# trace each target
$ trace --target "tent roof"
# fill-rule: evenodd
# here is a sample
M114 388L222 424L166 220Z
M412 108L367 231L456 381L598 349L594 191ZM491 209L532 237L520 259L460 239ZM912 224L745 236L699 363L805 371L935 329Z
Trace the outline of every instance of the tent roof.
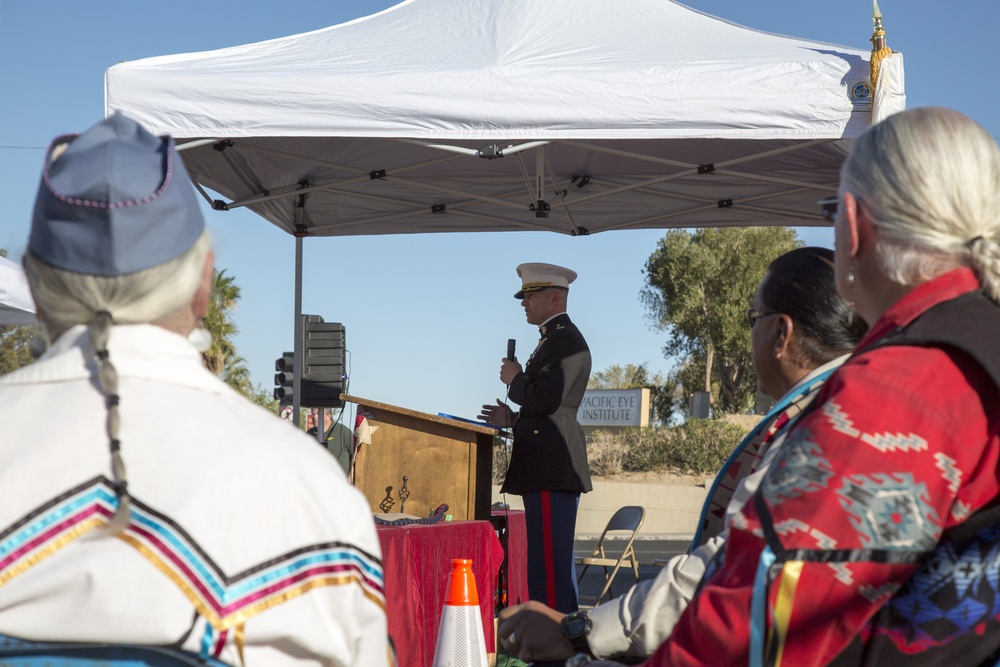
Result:
M325 235L541 229L576 234L619 228L752 224L822 224L813 203L833 190L850 139L869 127L868 51L757 32L695 11L668 0L545 0L409 0L378 14L309 33L210 52L166 56L119 64L106 71L107 110L127 113L156 133L209 141L185 145L184 158L194 180L229 199L218 207L247 206L286 230Z
M0 256L0 326L36 324L35 309L26 277L20 265Z

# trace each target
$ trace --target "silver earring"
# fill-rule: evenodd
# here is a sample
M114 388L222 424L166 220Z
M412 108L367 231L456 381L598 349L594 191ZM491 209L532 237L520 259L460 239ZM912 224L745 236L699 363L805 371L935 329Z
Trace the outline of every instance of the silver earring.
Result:
M202 327L198 327L190 332L188 336L189 343L198 351L204 353L210 348L213 342L212 336L208 330Z
M852 267L847 269L847 273L845 278L847 283L848 287L853 287L855 280L854 272Z

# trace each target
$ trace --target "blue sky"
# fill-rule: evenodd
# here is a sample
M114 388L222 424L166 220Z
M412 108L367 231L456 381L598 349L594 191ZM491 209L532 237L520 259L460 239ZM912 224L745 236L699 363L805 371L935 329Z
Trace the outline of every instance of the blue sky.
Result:
M672 363L661 355L665 334L652 330L638 296L643 284L642 267L664 231L632 231L573 237L544 233L508 233L389 236L308 239L304 245L304 310L345 324L351 358L351 394L427 412L474 416L482 403L504 397L497 370L508 338L516 338L522 359L537 339L513 294L519 284L513 268L523 261L541 261L567 265L581 274L570 295L570 313L590 342L596 371L613 364L646 363L651 371L668 371ZM44 147L57 134L82 131L104 115L103 72L116 62L166 54L215 49L308 31L374 13L396 3L383 0L300 0L293 4L261 0L143 2L139 0L0 0L0 243L16 261L24 253ZM995 46L1000 10L997 0L970 0L960 4L921 0L881 0L889 46L905 55L908 106L944 105L962 110L1000 138ZM215 239L217 267L233 275L244 293L235 316L240 332L235 342L256 383L271 389L274 359L292 345L294 239L248 211L205 212ZM863 48L869 47L872 6L869 0L818 3L787 0L690 0L686 5L755 29ZM830 229L804 229L799 235L810 244L832 245Z

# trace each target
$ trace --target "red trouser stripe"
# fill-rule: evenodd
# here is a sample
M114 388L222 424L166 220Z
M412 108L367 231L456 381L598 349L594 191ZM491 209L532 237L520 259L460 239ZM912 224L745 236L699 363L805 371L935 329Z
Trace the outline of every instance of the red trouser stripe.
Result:
M555 572L554 553L552 541L552 513L550 499L550 494L547 490L540 492L543 541L543 546L546 587L546 603L549 607L558 608L555 584Z

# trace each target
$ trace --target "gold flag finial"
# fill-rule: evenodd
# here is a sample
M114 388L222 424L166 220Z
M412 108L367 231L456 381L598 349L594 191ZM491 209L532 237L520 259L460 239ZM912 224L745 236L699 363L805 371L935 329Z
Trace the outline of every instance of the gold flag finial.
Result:
M873 92L877 84L879 69L882 60L891 56L892 52L886 43L885 34L882 21L882 15L877 0L873 0L873 23L874 27L871 40L872 44L872 49L870 61L870 80Z

